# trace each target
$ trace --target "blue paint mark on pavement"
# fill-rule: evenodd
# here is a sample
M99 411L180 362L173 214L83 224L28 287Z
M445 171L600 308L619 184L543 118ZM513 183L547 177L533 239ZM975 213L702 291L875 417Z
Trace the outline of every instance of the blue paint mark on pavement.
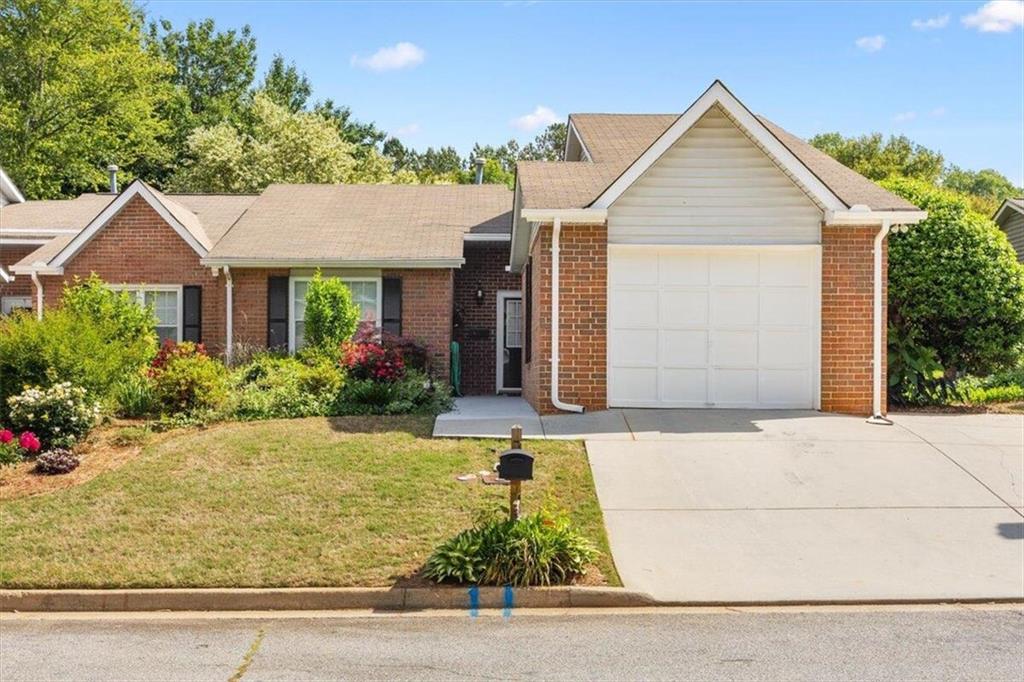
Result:
M506 585L504 589L504 599L503 618L510 619L513 606L514 596L514 592L511 585Z
M470 617L475 618L479 615L479 587L474 585L468 589L470 604Z

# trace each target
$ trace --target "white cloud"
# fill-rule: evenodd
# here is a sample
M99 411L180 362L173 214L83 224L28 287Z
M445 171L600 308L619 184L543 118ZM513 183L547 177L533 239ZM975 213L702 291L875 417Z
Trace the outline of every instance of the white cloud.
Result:
M1009 32L1024 25L1024 0L993 0L983 5L975 13L961 17L962 23L969 28L974 28L982 32Z
M944 106L940 106L931 110L928 114L932 117L940 117L944 116L948 112Z
M405 136L418 134L421 131L421 127L419 123L414 122L400 127L395 131L397 135Z
M886 43L886 38L882 35L877 35L873 36L866 36L859 38L855 41L855 45L862 50L869 53L873 53L882 49Z
M899 123L912 121L912 120L916 119L917 115L916 111L908 111L899 113L893 116L893 121Z
M943 28L948 25L950 18L949 14L942 15L926 19L916 19L911 22L911 25L914 29L922 31L934 30Z
M513 119L510 123L514 127L527 133L560 121L561 117L548 107L539 104L532 112Z
M419 65L424 61L426 54L423 49L410 42L400 42L392 46L380 48L377 52L367 57L356 55L351 56L351 65L379 72L409 68Z

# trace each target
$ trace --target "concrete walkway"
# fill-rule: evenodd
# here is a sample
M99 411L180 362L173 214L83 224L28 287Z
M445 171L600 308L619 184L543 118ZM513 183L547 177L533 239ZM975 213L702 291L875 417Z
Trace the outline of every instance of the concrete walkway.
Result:
M895 415L896 426L871 426L858 418L807 412L624 410L633 439L626 441L587 439L587 448L617 567L627 588L645 591L662 600L694 602L1024 598L1024 415Z
M622 410L612 410L580 414L564 414L539 416L525 400L517 396L470 396L456 399L454 409L437 417L432 435L441 437L508 438L511 426L518 424L522 426L524 438L573 439L578 440L593 439L631 440L633 436Z

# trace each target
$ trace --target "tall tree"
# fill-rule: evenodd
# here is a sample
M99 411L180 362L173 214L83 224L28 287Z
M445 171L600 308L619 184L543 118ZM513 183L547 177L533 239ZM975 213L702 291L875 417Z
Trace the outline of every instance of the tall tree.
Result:
M519 160L533 160L556 161L563 159L567 136L567 123L553 123L537 136L534 141L525 146L519 156Z
M381 144L386 139L386 133L377 128L375 124L361 122L353 118L349 107L336 105L333 100L327 99L314 105L313 110L334 124L344 139L362 149Z
M159 138L167 129L156 111L167 96L167 65L142 47L143 18L128 0L6 0L0 9L0 158L0 163L29 198L49 198L74 195L106 186L106 165L116 162L130 173L139 166L167 154Z
M944 174L942 181L942 186L969 196L973 210L990 216L1006 198L1024 196L1024 189L1017 187L1006 177L994 169L984 169L977 171L964 170L954 165L948 168Z
M267 94L272 101L294 112L304 109L312 91L311 85L305 74L299 71L294 63L286 64L283 55L276 54L273 59L269 68L263 79L259 89Z
M862 175L876 181L892 176L908 177L934 183L938 181L942 172L944 160L942 154L915 143L904 136L890 136L886 141L880 133L847 138L836 132L816 135L809 140L810 144L821 150Z

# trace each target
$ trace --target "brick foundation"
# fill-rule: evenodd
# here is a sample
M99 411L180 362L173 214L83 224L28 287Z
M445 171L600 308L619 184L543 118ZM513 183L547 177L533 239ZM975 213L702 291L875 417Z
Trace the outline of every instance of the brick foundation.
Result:
M823 411L871 415L873 395L873 240L879 228L875 226L859 227L822 227L821 395L821 407ZM886 360L886 325L883 325L882 387L887 385ZM887 277L883 281L883 310L882 319L886 321ZM887 241L883 246L883 272L887 273ZM883 412L887 409L883 390Z
M455 321L453 336L460 344L462 373L461 390L464 395L483 395L496 393L496 363L497 291L502 290L521 290L521 277L505 271L509 256L509 242L466 242L464 249L466 262L461 269L454 271L454 289ZM483 300L478 302L475 295L478 287L484 292Z

